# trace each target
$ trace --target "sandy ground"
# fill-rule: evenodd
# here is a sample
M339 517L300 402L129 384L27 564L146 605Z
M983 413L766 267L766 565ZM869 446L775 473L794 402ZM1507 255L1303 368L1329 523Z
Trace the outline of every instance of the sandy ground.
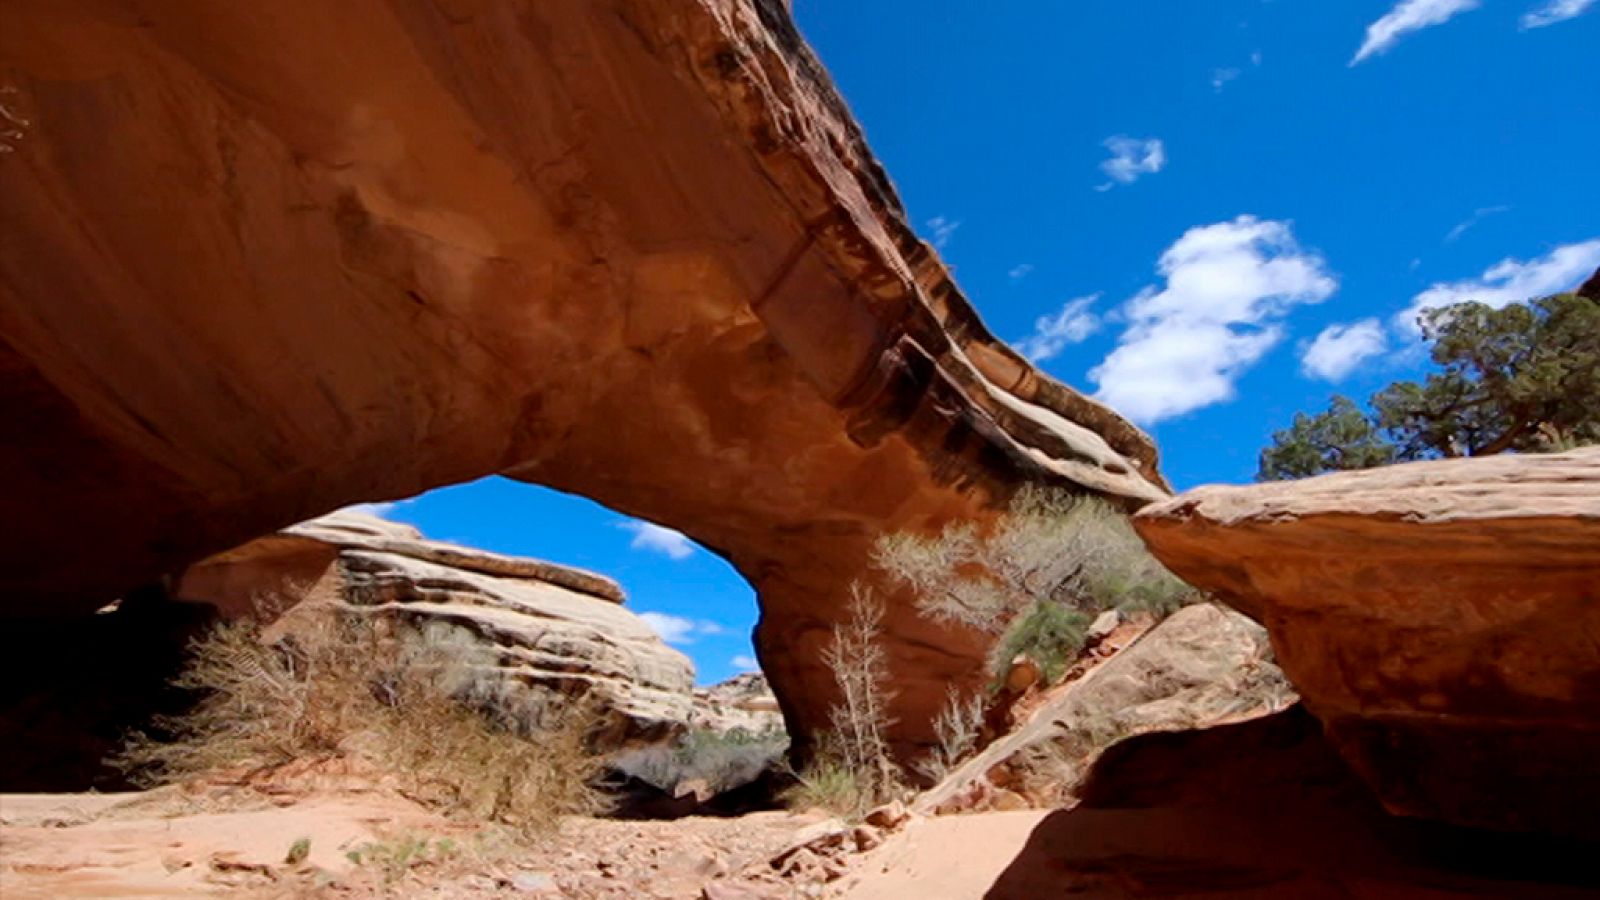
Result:
M247 789L173 790L124 794L0 795L0 897L11 900L69 897L180 897L224 894L257 897L447 897L700 898L706 884L743 885L746 897L795 897L796 885L781 883L767 861L819 817L771 811L735 818L692 818L651 822L574 818L536 848L512 844L501 834L452 823L394 794L380 791L340 790L275 795ZM308 847L303 858L289 859L298 842Z

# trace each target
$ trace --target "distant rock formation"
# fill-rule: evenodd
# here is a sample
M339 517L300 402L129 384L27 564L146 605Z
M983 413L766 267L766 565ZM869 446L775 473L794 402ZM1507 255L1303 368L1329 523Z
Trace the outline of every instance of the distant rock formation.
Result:
M764 675L754 672L741 674L707 688L697 688L694 692L694 706L690 719L690 726L723 733L740 729L753 735L781 731L784 726L781 710Z
M825 726L834 688L819 655L854 580L877 582L869 552L879 534L991 519L1021 484L1044 483L1107 496L1129 508L1167 496L1150 439L1112 411L1049 378L989 333L932 248L916 238L896 193L820 64L775 0L491 0L462 4L407 0L235 4L187 0L157 5L8 3L0 36L0 84L21 132L0 160L0 419L13 424L0 447L1 495L0 614L81 615L208 555L353 502L394 498L495 473L554 487L683 531L733 564L757 589L762 609L756 649L794 732ZM886 623L900 744L924 743L948 682L976 683L990 640L926 621L893 597Z
M176 595L182 600L214 603L228 616L246 615L259 598L303 598L306 603L338 603L392 615L419 627L437 621L465 629L497 659L489 676L509 685L535 686L596 701L611 722L610 743L657 740L684 729L691 718L693 664L623 606L624 593L614 581L581 570L424 539L415 528L362 514L343 511L290 527L190 566L177 584Z
M1600 836L1594 810L1600 806L1600 511L1600 446L1558 454L1498 456L1414 463L1288 482L1199 488L1140 512L1134 523L1156 556L1177 574L1250 615L1268 627L1281 665L1333 742L1393 812L1470 825Z

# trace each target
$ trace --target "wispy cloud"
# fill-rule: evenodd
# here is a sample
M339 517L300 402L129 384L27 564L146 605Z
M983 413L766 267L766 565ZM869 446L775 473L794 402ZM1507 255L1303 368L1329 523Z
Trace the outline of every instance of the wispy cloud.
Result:
M1475 301L1497 309L1534 298L1560 292L1574 287L1600 267L1600 236L1586 241L1558 246L1543 256L1526 262L1508 258L1488 268L1477 278L1434 284L1415 296L1406 310L1396 316L1394 324L1397 332L1414 336L1421 333L1416 319L1425 310L1462 302Z
M1354 323L1330 325L1317 335L1302 354L1302 370L1307 376L1331 382L1341 381L1365 361L1382 353L1386 349L1387 339L1382 325L1377 318L1369 318Z
M1036 320L1033 333L1017 342L1017 350L1033 362L1040 362L1056 356L1066 347L1083 341L1098 329L1101 319L1090 309L1100 297L1098 293L1068 300L1057 313L1041 317Z
M1214 91L1220 93L1226 84L1238 78L1242 73L1241 69L1229 67L1213 69L1211 83Z
M1235 381L1282 338L1281 320L1294 305L1322 302L1336 290L1337 284L1320 255L1299 248L1288 222L1245 217L1191 229L1163 253L1157 265L1166 285L1146 288L1122 306L1121 315L1129 322L1116 348L1088 375L1099 387L1096 397L1138 422L1152 423L1233 398Z
M1112 153L1111 157L1100 164L1101 171L1112 180L1095 187L1101 191L1109 190L1115 184L1131 184L1143 175L1159 173L1168 161L1163 141L1157 138L1139 139L1120 134L1106 139L1102 144Z
M1520 27L1524 30L1540 28L1570 19L1580 15L1595 5L1598 0L1549 0L1544 5L1523 15L1520 20Z
M947 247L956 231L962 223L941 215L933 217L926 222L930 236L930 243L937 249L943 250Z
M1510 211L1512 207L1505 205L1479 208L1470 216L1453 227L1444 238L1444 243L1451 243L1461 237L1464 233L1490 216L1504 213Z
M694 546L691 540L680 532L652 523L639 520L629 520L619 524L619 527L634 534L629 548L642 551L660 553L674 560L683 560L694 554Z
M730 663L733 668L741 672L759 671L760 667L759 663L753 656L741 654L732 657Z
M1480 0L1401 0L1390 11L1368 26L1365 39L1350 63L1352 67L1375 55L1385 53L1407 34L1442 24L1459 14L1475 9L1480 5Z
M1014 282L1020 281L1028 276L1034 269L1034 265L1027 263L1021 263L1009 270L1007 273L1009 279Z
M707 620L695 620L666 613L651 611L639 612L639 618L666 642L672 644L692 644L700 636L713 636L726 633L726 629L718 623Z

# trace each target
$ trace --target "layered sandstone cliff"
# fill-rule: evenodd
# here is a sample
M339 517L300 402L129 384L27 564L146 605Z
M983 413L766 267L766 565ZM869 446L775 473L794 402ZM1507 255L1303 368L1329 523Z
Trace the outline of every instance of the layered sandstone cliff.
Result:
M90 611L115 595L215 552L355 501L390 498L498 472L559 488L682 530L730 560L759 591L758 653L797 733L824 722L831 695L817 652L881 532L987 519L1020 483L1045 482L1100 493L1134 506L1166 496L1151 442L1117 415L1041 374L988 333L933 251L912 234L899 201L831 83L776 0L362 0L252 4L77 0L11 0L0 33L0 99L18 125L0 160L0 421L4 421L0 602L10 615ZM947 632L893 603L888 623L904 740L921 740L949 682L973 680L985 648L979 635Z
M623 606L624 594L616 582L582 570L425 539L413 527L343 510L287 529L201 561L184 572L174 591L181 600L213 604L226 616L248 615L277 602L339 605L365 613L395 617L422 634L463 639L467 658L481 659L480 683L511 697L532 687L587 701L608 724L608 743L661 739L688 726L694 704L692 663ZM292 629L294 609L288 610L283 628Z
M1437 461L1243 487L1203 487L1143 510L1134 522L1156 556L1177 574L1258 619L1269 629L1280 664L1334 743L1393 811L1473 825L1598 835L1593 814L1600 796L1600 569L1600 447L1564 453Z

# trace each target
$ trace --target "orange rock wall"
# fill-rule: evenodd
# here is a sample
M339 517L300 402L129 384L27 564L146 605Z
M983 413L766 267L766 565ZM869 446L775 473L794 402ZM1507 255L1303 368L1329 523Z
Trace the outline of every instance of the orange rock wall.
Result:
M11 614L80 611L210 553L354 501L392 498L497 472L556 487L680 529L726 557L758 588L763 610L756 646L796 729L820 724L830 695L815 652L880 533L987 517L1022 482L1065 484L1137 504L1166 495L1149 440L1113 413L1043 376L987 332L931 250L912 235L893 190L825 74L773 0L368 0L219 3L196 0L10 0L0 16L0 100L21 124L0 158L0 357L0 467L10 475L0 510L15 526L0 549L0 601ZM931 626L898 602L890 615L891 651L909 731L920 730L949 682L976 679L984 642Z

